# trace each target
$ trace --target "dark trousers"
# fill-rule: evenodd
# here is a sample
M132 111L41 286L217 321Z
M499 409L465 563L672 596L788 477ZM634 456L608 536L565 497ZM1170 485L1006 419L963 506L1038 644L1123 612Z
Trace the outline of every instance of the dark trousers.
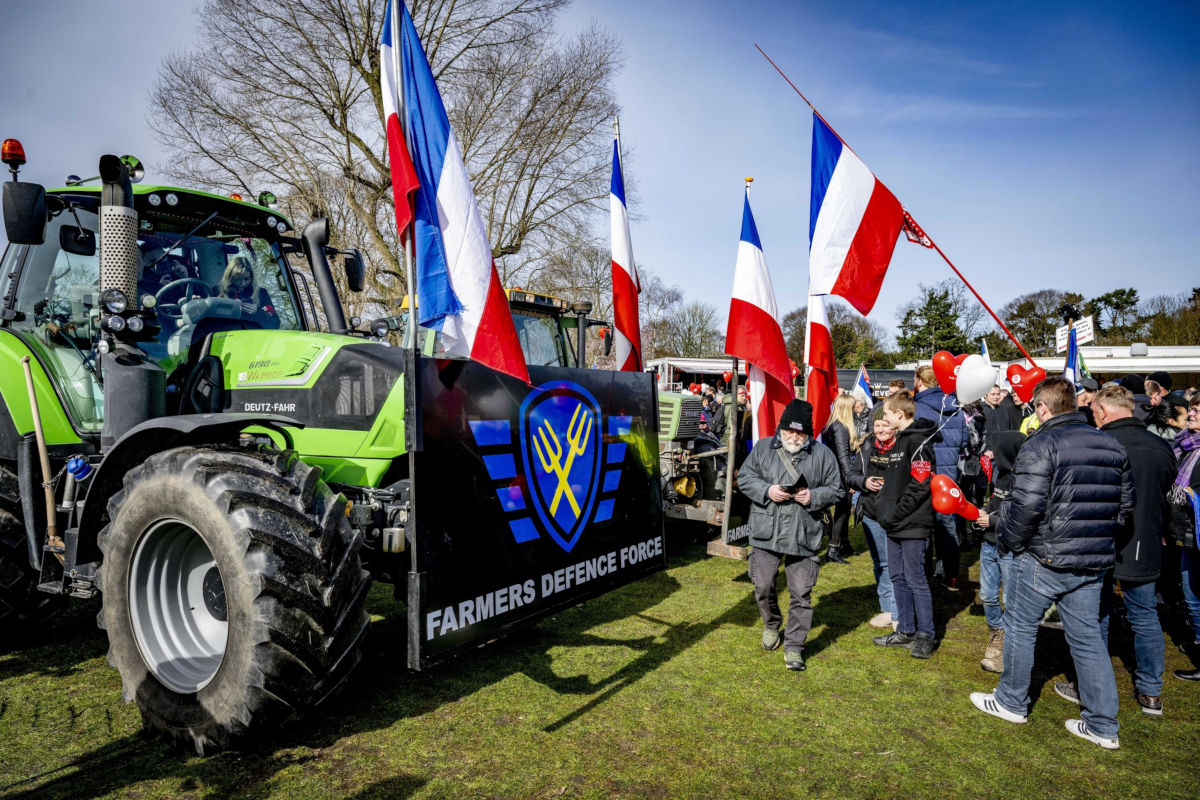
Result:
M777 598L776 582L779 566L783 564L790 596L787 623L783 638L785 650L802 650L812 625L813 610L811 600L811 594L817 580L819 569L819 560L817 556L794 556L754 547L750 554L748 572L754 588L755 598L765 627L778 631L782 622L782 617Z
M828 526L829 538L829 549L836 554L849 547L849 523L851 514L852 502L848 494L834 505L832 523Z
M934 531L936 554L937 560L942 562L944 578L958 578L960 569L960 543L957 527L957 515L935 513Z
M889 537L887 541L888 559L888 569L891 577L899 632L911 635L917 631L934 637L932 598L925 570L925 558L929 539L893 539Z

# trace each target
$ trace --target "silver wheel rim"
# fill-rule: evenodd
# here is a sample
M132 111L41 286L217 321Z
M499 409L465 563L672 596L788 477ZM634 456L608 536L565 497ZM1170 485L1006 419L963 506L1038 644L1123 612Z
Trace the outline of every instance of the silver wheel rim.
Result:
M160 520L144 532L135 548L129 575L130 614L135 641L145 663L156 678L168 688L180 694L195 693L207 686L219 670L226 648L228 625L225 616L224 586L211 551L195 529L176 519Z

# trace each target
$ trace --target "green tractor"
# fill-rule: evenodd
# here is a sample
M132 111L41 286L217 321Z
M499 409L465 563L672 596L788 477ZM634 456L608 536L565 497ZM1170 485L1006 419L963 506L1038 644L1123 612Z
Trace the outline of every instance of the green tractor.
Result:
M264 194L257 203L173 187L140 185L137 159L103 156L97 186L73 178L60 190L17 181L25 152L9 139L2 155L14 178L2 186L8 246L0 262L0 637L31 629L69 598L101 597L99 619L127 701L136 702L147 725L200 752L228 747L310 710L347 683L369 624L364 602L371 580L390 582L406 608L406 668L424 669L546 615L665 567L652 377L574 368L561 329L549 331L538 314L517 323L530 365L531 385L439 351L438 332L423 330L424 350L387 345L394 322L378 319L364 332L346 321L333 277L327 221L315 219L298 234ZM344 251L347 285L361 291L364 265L357 251ZM304 254L313 280L289 267L291 253Z

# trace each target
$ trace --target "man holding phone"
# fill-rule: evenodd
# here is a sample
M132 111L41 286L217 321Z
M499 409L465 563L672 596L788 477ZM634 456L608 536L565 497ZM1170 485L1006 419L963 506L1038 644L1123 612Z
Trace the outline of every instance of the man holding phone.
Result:
M837 502L844 494L836 458L830 449L812 439L812 406L804 400L793 400L785 407L776 434L758 441L738 473L738 489L751 500L749 539L752 549L749 562L749 573L764 626L761 645L770 652L784 646L786 667L791 670L805 670L803 648L812 623L811 593L818 577L820 545L823 533L822 512ZM776 577L782 563L790 595L787 624L781 640L780 628L783 621L777 598Z

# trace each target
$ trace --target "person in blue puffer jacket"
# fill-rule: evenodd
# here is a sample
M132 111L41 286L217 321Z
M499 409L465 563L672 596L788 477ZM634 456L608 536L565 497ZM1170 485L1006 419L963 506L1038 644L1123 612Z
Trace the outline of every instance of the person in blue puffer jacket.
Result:
M960 452L967 439L966 422L955 396L946 394L939 388L932 367L927 365L917 368L914 378L916 418L932 421L941 434L941 441L935 445L936 472L959 482L958 465ZM941 563L946 588L956 592L959 588L960 576L959 540L956 516L938 513L935 518L934 543L937 558Z

